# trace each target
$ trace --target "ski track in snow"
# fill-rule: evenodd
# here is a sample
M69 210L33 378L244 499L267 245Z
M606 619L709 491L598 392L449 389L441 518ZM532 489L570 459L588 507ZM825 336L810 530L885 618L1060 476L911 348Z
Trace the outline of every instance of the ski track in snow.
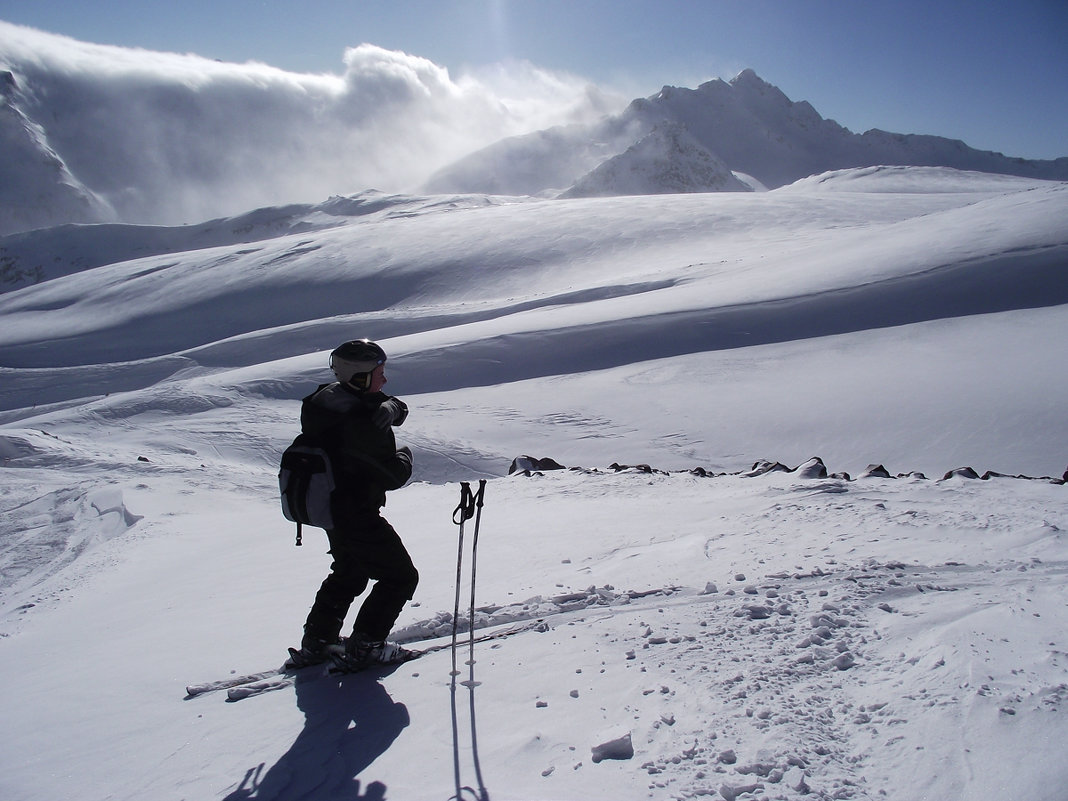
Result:
M900 775L944 775L933 787L957 788L1021 766L976 764L994 728L1023 722L1064 732L1063 707L1068 697L1068 652L1063 641L1063 533L1049 522L1029 526L1017 509L1000 509L995 498L1019 483L1054 501L1061 489L1046 482L895 479L797 479L788 474L763 473L750 478L655 474L634 468L620 471L569 471L490 483L493 500L506 505L528 494L569 499L653 495L685 482L717 492L717 483L751 482L758 504L729 518L730 534L708 537L701 551L710 568L722 575L725 557L746 558L724 539L758 537L757 528L770 532L748 556L751 570L700 586L621 590L609 584L477 608L476 629L537 620L541 625L476 647L476 713L498 709L480 724L487 785L511 797L562 797L572 776L615 764L626 778L627 798L728 799L875 799L897 796ZM418 682L444 671L447 650L401 668L380 681L400 699ZM397 628L397 639L413 643L450 632L451 613L443 611ZM928 563L864 556L865 548L905 554L927 537L926 556L955 552L964 558ZM784 557L795 532L834 521L824 540L813 539ZM938 743L945 718L970 722L955 744ZM964 482L973 503L946 508L938 499ZM588 798L617 798L620 774ZM961 548L939 531L969 532L976 540ZM782 569L783 559L812 561L815 567ZM397 797L418 797L415 785L400 783ZM1060 608L1035 596L1048 593L1061 597ZM998 549L1006 536L1018 544L1012 553ZM538 766L537 776L523 775L521 765ZM1043 611L1052 609L1055 620L1040 620ZM954 764L937 765L949 753Z
M892 616L937 617L941 631L974 612L959 607L940 612L942 593L966 591L975 581L974 570L961 566L929 567L871 563L830 573L774 575L703 593L672 588L636 595L592 587L563 601L540 599L482 614L478 627L537 617L544 627L514 636L538 640L536 652L562 655L551 662L530 667L558 677L549 691L534 694L540 730L565 730L573 716L612 719L634 748L629 755L600 757L636 759L650 798L757 797L780 799L880 798L893 789L893 776L867 777L874 752L890 749L907 765L910 749L924 748L923 710L980 703L1005 716L1056 713L1068 699L1068 684L1045 686L1037 675L1014 669L1012 679L978 684L924 678L919 684L899 678L901 662L957 677L971 673L978 648L950 663L936 646L907 655L888 653L883 634ZM588 769L613 742L566 745L566 735L556 744L545 744L543 779L552 787L554 774ZM519 676L528 667L525 656L512 657L509 640L477 647L480 676ZM616 694L617 681L609 682L608 694L601 693L601 676L621 672L632 672L630 696ZM438 632L448 613L398 631L401 636ZM1028 567L1031 582L1059 581L1067 568ZM905 626L936 638L928 623L911 621ZM1062 669L1068 666L1068 653L1053 651ZM575 639L595 645L574 651Z

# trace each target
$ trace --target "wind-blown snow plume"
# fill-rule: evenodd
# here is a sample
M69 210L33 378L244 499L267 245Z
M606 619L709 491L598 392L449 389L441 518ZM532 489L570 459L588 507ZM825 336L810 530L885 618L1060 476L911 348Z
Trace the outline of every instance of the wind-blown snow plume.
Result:
M372 187L391 191L408 188L442 165L502 137L603 113L607 99L575 77L550 74L527 65L457 78L426 59L365 44L347 49L342 74L295 74L258 63L228 64L189 54L172 54L90 44L0 22L0 70L6 74L0 118L4 140L26 139L32 129L39 150L57 160L55 182L86 196L82 203L98 208L95 219L106 219L108 206L125 222L183 223L283 202L322 200L332 194L346 194ZM40 182L11 171L5 170L8 187L40 187ZM0 234L53 220L10 222L0 217Z

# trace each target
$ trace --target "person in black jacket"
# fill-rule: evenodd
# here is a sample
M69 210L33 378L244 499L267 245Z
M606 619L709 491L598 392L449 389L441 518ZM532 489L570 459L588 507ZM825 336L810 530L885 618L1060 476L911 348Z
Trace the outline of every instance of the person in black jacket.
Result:
M301 430L325 443L334 467L336 487L332 504L334 528L327 532L333 563L316 596L305 626L300 651L292 650L292 666L320 663L332 658L343 670L359 670L372 662L400 662L412 654L386 639L405 603L413 597L419 575L396 530L380 515L387 491L401 488L412 475L412 452L406 447L397 448L392 427L402 425L409 411L403 401L384 394L386 355L380 346L366 339L343 343L330 354L330 366L338 381L323 385L302 401ZM351 605L373 580L375 584L359 608L351 636L340 649L340 634Z

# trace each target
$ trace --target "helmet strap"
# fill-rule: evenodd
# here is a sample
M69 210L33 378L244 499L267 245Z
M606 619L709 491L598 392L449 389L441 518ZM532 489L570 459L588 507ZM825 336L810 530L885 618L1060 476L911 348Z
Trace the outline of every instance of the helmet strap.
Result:
M372 372L367 372L365 373L357 373L352 376L348 383L355 389L362 391L365 391L370 388Z

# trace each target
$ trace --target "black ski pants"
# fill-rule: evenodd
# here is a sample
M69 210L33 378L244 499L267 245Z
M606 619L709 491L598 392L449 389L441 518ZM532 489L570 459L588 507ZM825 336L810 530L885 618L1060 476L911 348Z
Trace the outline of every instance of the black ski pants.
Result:
M330 642L336 641L352 604L366 589L370 580L376 582L361 605L353 629L353 634L372 641L385 640L392 629L405 603L413 597L419 578L418 573L399 536L390 524L378 514L372 514L352 524L327 531L333 561L331 571L319 589L305 627L305 635Z

